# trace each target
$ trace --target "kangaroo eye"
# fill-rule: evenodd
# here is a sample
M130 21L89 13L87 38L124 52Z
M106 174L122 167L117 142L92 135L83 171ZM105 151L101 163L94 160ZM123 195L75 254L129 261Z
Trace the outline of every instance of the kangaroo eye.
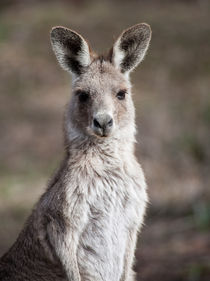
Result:
M126 91L127 90L121 90L116 94L118 95L116 95L119 100L124 100L125 99Z
M85 91L81 90L78 90L76 93L76 94L78 97L80 102L83 103L87 102L89 98L89 93Z

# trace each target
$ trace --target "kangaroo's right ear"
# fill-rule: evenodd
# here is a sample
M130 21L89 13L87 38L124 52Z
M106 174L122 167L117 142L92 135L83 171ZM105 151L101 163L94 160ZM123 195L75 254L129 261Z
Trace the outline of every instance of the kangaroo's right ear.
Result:
M88 66L91 61L91 57L88 43L86 41L82 36L75 32L67 28L58 26L60 27L54 27L51 32L51 41L53 50L56 56L58 61L64 70L79 75L81 74L83 68Z
M150 41L151 37L151 31L150 26L144 23L140 23L142 24L137 24L129 28L123 32L115 43L113 47L112 56L112 61L115 67L123 73L128 73L134 69L143 59L149 46Z

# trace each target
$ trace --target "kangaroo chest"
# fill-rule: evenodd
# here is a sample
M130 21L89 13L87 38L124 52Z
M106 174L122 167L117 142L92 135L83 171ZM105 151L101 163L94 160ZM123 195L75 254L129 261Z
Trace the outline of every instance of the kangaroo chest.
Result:
M77 253L78 263L82 280L86 281L91 280L118 281L123 273L124 259L128 239L129 231L136 230L141 223L144 210L144 201L140 201L141 195L141 189L129 176L124 176L120 178L101 179L95 182L95 186L92 186L92 190L95 190L95 194L90 201L87 197L88 202L87 213L87 222L79 239L79 245Z

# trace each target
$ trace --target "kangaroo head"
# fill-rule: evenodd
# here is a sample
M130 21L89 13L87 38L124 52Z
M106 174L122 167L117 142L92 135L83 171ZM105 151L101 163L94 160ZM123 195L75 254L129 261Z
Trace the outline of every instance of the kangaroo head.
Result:
M56 27L52 29L51 36L52 47L59 62L63 69L71 73L73 77L73 94L67 111L66 120L67 131L70 139L72 134L74 135L92 136L95 138L101 138L121 136L135 130L134 119L134 108L131 95L131 86L129 80L129 74L143 59L148 48L151 37L151 30L148 24L138 24L126 30L121 34L113 46L107 57L103 57L95 55L90 48L86 40L80 35L74 31L63 27Z

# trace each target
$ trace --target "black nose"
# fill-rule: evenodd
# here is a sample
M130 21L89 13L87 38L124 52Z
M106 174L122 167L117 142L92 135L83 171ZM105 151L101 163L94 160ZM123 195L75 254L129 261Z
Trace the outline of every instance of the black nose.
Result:
M93 123L94 129L96 133L103 136L107 136L109 132L110 132L113 125L113 120L111 116L107 114L99 114L101 115L97 115L93 120Z
M113 124L113 120L114 119L110 118L105 119L100 117L101 118L94 118L93 123L94 121L94 126L97 128L107 128L105 127L109 126L111 127Z

